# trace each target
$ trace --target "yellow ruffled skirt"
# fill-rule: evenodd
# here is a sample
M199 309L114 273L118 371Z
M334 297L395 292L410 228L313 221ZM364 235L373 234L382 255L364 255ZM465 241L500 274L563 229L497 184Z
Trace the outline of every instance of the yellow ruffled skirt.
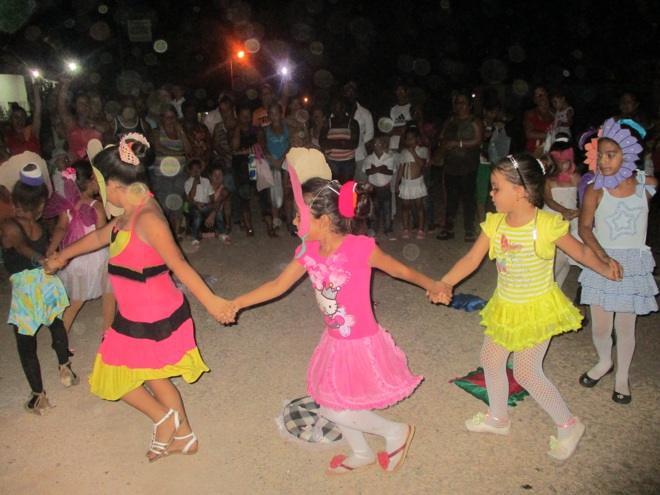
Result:
M125 366L115 366L104 363L101 354L97 354L91 375L89 377L90 391L104 400L117 400L149 380L163 379L180 376L188 383L193 383L205 372L209 371L200 354L198 348L195 347L184 354L178 362L158 369L146 368L129 368Z
M482 318L481 325L486 327L485 334L489 336L493 341L511 352L515 352L530 348L549 339L554 336L565 332L577 330L581 327L582 315L555 283L552 288L544 294L532 298L524 303L514 303L503 299L499 296L497 288L486 306L480 313Z

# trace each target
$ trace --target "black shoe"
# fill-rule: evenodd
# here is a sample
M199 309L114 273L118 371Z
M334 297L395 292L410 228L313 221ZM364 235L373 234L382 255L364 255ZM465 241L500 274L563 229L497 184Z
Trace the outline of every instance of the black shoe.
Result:
M455 235L454 232L450 231L442 230L436 237L436 239L441 240L446 240L453 239Z
M594 379L589 376L587 371L580 376L579 381L580 385L585 386L583 387L591 388L598 384L601 379L605 376L609 374L613 371L614 367L612 366L607 372L598 379Z
M586 328L589 324L590 323L590 319L585 315L583 318L582 323L582 328Z
M631 395L627 395L619 393L614 390L612 396L612 400L617 403L622 404L628 404L630 403L632 399Z

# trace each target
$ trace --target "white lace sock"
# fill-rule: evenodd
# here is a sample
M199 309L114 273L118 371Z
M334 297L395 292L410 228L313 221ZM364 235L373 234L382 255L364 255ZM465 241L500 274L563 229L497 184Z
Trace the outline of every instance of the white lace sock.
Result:
M620 393L626 395L630 395L629 380L629 370L635 348L635 333L636 313L616 313L615 320L615 324L617 339L617 364L615 380L615 390Z
M614 313L609 311L604 310L601 306L591 305L590 308L591 312L592 340L597 352L599 359L598 363L588 371L588 376L594 380L598 380L608 372L612 366L612 334Z
M486 335L480 354L480 361L483 368L489 402L489 411L484 423L491 426L500 427L508 425L508 397L509 385L506 370L506 366L510 351L493 342L491 338Z
M558 438L562 439L569 435L574 424L575 420L557 389L544 374L543 367L543 361L549 345L550 339L529 349L514 353L513 366L513 373L516 380L521 386L525 388L541 407L551 416L558 428Z

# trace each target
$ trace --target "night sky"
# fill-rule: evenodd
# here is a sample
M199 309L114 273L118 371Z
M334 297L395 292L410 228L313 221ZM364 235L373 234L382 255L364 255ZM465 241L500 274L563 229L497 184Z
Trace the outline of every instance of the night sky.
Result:
M432 108L445 112L450 90L459 87L495 87L511 106L524 106L526 91L538 82L565 88L577 109L588 115L611 112L622 89L637 91L652 114L660 101L659 33L660 3L654 0L535 2L495 0L472 1L444 0L406 2L330 0L259 1L245 2L226 0L205 1L71 1L43 0L16 33L1 35L3 66L20 70L16 60L45 68L50 78L56 78L66 57L75 56L83 62L82 83L111 97L136 87L146 90L166 82L179 82L194 90L202 107L229 83L227 61L233 49L251 38L259 41L259 53L249 54L249 67L234 64L239 89L257 86L262 77L278 83L277 64L284 59L295 65L293 79L302 93L326 97L341 83L352 77L361 83L362 100L376 110L390 104L393 83L400 78L426 91ZM127 19L149 19L152 24L152 42L131 43L127 37ZM156 53L153 41L163 39L169 44L165 53ZM11 0L12 4L30 3Z

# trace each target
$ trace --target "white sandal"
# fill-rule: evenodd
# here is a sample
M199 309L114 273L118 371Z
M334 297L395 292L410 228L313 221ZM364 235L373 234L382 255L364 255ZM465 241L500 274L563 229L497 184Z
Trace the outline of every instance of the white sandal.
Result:
M153 430L151 443L147 454L152 453L157 455L149 458L149 462L153 462L168 454L167 449L174 439L174 435L166 442L161 442L156 440L157 428L172 416L174 420L174 432L179 428L180 424L178 411L171 409L169 409L167 413L157 422L153 424Z
M198 443L198 439L195 433L192 432L188 434L183 436L174 436L173 440L181 441L190 438L190 439L184 446L181 450L172 451L168 451L167 455L173 454L192 455L197 454L197 448L191 452L192 447Z

